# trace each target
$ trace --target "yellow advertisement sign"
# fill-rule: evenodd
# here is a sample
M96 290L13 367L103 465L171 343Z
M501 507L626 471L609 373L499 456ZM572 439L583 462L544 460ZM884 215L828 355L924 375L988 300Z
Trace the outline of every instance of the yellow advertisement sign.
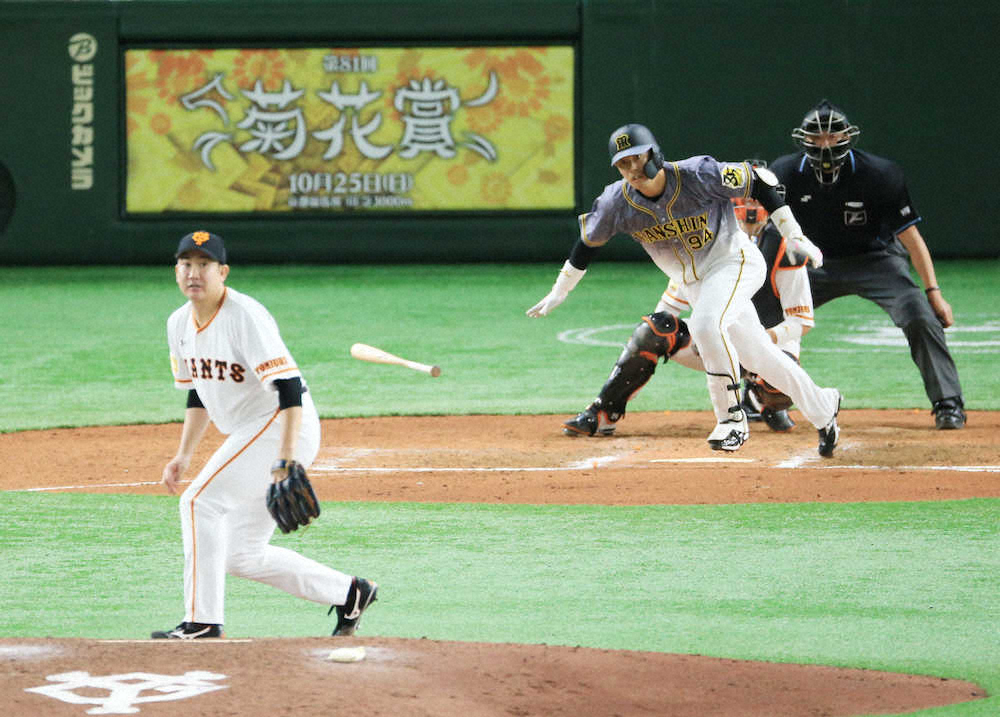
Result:
M127 211L131 213L193 212L408 211L573 209L574 203L574 52L572 46L488 47L126 50Z

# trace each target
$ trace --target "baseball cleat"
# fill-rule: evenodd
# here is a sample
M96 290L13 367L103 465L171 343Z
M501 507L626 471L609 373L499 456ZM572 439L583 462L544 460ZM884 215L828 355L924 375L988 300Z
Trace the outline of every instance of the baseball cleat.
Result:
M966 415L961 397L952 397L936 401L933 406L932 413L935 417L935 424L937 429L942 430L949 430L960 429L964 427L966 422Z
M832 457L835 448L839 440L839 435L840 431L837 422L837 418L842 400L842 396L839 396L837 408L832 418L826 427L818 430L819 439L818 450L819 454L824 457Z
M728 419L719 423L707 439L710 447L714 450L736 451L749 439L749 431L746 419L741 419Z
M223 638L222 625L214 624L207 624L191 622L183 622L171 631L155 631L151 633L151 639L180 639L187 640L207 638Z
M572 436L595 436L593 435L610 436L615 432L615 423L609 420L605 411L595 409L593 404L574 418L563 423L563 431L565 435Z
M331 611L336 610L338 620L337 625L332 634L334 636L349 636L354 634L359 624L363 612L375 601L378 588L377 583L358 577L354 577L344 605L331 607Z
M786 432L791 430L796 425L789 415L787 410L775 410L766 408L761 412L761 416L766 425L773 431L778 432Z

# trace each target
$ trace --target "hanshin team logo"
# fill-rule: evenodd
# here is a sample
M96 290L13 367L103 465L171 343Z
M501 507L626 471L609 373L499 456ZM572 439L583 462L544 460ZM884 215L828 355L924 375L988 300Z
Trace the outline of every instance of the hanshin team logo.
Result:
M744 187L746 183L746 174L742 165L725 165L720 169L722 185L734 189L738 189Z
M630 135L626 134L620 134L615 139L615 143L617 151L621 151L632 147L632 143Z

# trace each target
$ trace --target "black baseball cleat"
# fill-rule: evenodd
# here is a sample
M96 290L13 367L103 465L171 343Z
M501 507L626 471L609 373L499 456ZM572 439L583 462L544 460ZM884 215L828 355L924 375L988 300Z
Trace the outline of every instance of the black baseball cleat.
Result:
M566 436L586 436L591 437L595 435L610 436L615 432L615 422L609 420L606 412L596 408L593 403L582 412L572 419L563 422L563 431Z
M951 397L936 401L933 405L932 413L935 417L935 424L937 429L942 430L949 430L960 429L964 427L966 422L966 415L964 411L964 405L961 397Z
M180 639L187 640L207 638L223 638L222 625L216 624L207 624L192 622L183 622L171 631L155 631L151 633L151 639Z
M334 636L348 636L354 634L359 624L363 612L375 601L378 588L377 583L358 577L354 577L344 605L331 607L330 612L336 610L338 620L337 625L332 634Z
M766 408L761 411L761 416L766 425L773 431L778 432L786 432L794 428L795 424L790 417L787 410L777 410Z
M824 457L832 457L835 448L838 443L840 430L837 421L842 400L842 395L838 399L838 405L834 415L826 427L818 430L819 439L818 450L819 454Z

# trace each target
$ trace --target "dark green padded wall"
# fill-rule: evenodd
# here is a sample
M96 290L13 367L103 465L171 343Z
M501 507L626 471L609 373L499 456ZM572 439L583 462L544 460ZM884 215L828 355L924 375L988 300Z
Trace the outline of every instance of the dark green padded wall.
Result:
M911 194L925 221L920 226L935 256L997 257L997 235L987 208L995 176L991 124L1000 109L990 42L1000 26L1000 3L978 0L955 5L919 0L903 3L869 0L746 3L733 0L397 0L393 2L341 0L62 2L0 2L0 159L15 180L18 207L0 241L0 262L14 263L167 263L180 235L207 222L196 219L124 219L120 213L123 164L120 48L128 44L229 42L572 43L578 49L578 166L576 211L560 213L447 216L211 219L211 227L240 245L242 261L365 262L408 261L561 261L576 236L575 212L585 211L604 184L616 178L604 148L610 130L626 121L640 121L654 128L669 159L704 153L725 159L776 155L793 150L789 133L809 106L825 95L843 106L862 129L860 147L897 159L908 175ZM95 58L94 187L86 192L70 190L72 87L68 38L82 30L99 39ZM605 259L643 256L630 240L619 238L604 250Z

